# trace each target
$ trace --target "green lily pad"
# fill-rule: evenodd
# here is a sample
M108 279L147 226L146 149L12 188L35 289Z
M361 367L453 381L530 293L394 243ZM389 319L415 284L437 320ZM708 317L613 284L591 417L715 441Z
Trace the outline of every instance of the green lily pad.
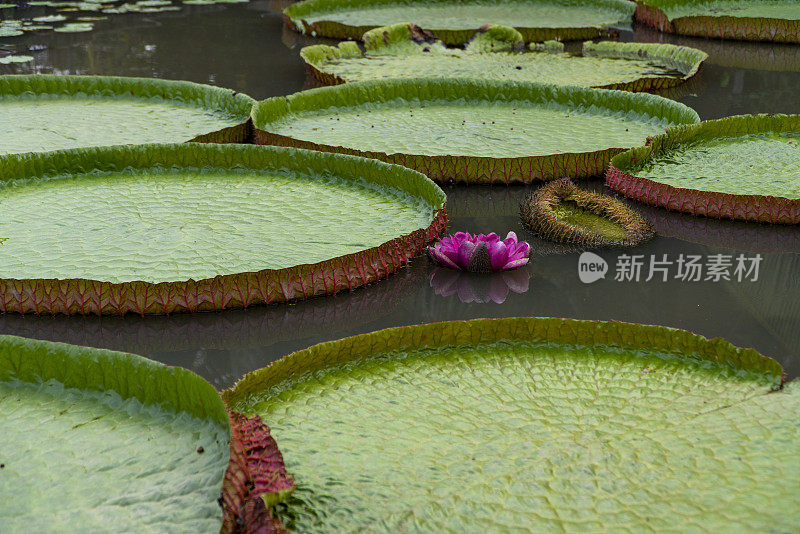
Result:
M222 395L233 409L260 416L270 427L297 486L289 502L276 508L278 517L298 532L334 532L368 530L374 532L603 531L688 529L702 521L703 528L790 531L800 520L798 479L800 472L799 388L794 383L775 393L781 382L781 365L752 351L670 328L561 319L522 318L443 323L391 329L319 345L293 354L251 374Z
M645 203L704 216L786 224L800 224L800 172L796 163L800 157L800 115L742 115L673 129L653 139L651 145L629 151L613 159L607 177L607 184L614 190Z
M0 27L0 37L12 37L16 36L23 35L24 32L19 29L15 27Z
M57 22L66 21L67 17L60 15L50 15L46 16L36 17L31 20L38 22L45 23L50 22Z
M314 76L325 84L332 84L379 79L416 78L422 73L435 72L439 76L521 81L640 91L654 90L678 85L695 74L708 55L699 50L671 45L585 41L581 55L565 53L562 44L552 41L545 45L533 44L534 51L524 52L523 36L511 27L490 26L475 35L465 49L447 48L431 34L427 34L415 25L402 23L392 26L377 28L366 33L363 38L366 50L362 52L353 42L342 42L339 46L315 45L303 48L300 54Z
M180 11L182 8L179 6L165 6L161 7L156 7L142 8L137 11L143 13L154 13L171 12Z
M0 335L0 423L4 430L0 435L0 522L7 531L116 532L213 532L221 527L222 515L217 502L228 461L230 431L225 406L212 386L190 371L163 365L134 355Z
M130 143L175 142L190 140L226 142L244 142L248 134L248 115L254 101L248 96L228 90L194 83L141 78L33 75L29 76L3 76L0 80L0 123L4 124L5 134L0 142L0 154Z
M91 31L94 27L93 23L87 22L72 22L59 27L54 28L54 32L74 33L81 32L86 32Z
M22 55L11 55L0 58L0 64L23 63L31 61L34 59L32 56Z
M622 0L468 0L464 1L440 0L307 0L291 5L283 11L290 26L301 32L324 37L359 39L369 30L402 22L410 22L434 33L446 43L451 45L464 44L483 24L490 23L511 26L519 30L527 41L545 41L551 39L571 40L595 38L605 33L604 29L611 25L630 22L634 9L633 3Z
M405 264L442 230L445 222L443 191L417 172L369 160L312 152L241 145L185 144L102 148L0 157L0 212L0 235L5 238L0 259L0 307L3 311L65 313L146 313L238 307L337 292L384 278Z
M354 154L400 164L423 172L434 180L472 182L526 182L564 176L584 177L602 174L610 158L624 147L641 145L648 136L663 132L669 125L699 122L698 114L684 105L652 95L516 82L429 78L425 79L361 82L309 90L286 97L276 97L257 103L252 113L256 143L294 146Z
M779 42L800 43L800 4L795 0L715 0L700 2L692 0L638 0L636 8L636 20L664 32L716 38Z

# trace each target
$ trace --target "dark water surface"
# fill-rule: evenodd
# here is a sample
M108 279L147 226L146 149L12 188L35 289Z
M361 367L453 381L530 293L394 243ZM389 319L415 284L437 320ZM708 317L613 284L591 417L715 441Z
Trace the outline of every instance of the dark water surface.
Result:
M626 321L683 328L710 337L722 337L737 345L754 348L778 360L792 377L800 376L800 229L718 221L690 217L643 206L636 206L657 228L659 237L637 249L596 251L610 265L606 278L587 285L578 278L578 251L537 241L521 227L517 214L520 201L532 187L466 187L448 186L449 231L506 232L512 229L535 246L531 264L517 272L488 276L459 274L435 268L424 256L387 280L347 293L290 304L205 314L139 317L48 317L0 315L0 333L129 351L194 370L219 388L230 386L241 376L288 353L316 343L393 326L478 317L547 316ZM279 2L261 1L244 4L185 7L181 12L117 15L96 24L94 31L83 33L42 32L0 39L0 52L33 55L34 62L0 66L0 73L45 73L143 76L187 80L229 87L257 98L291 93L312 85L297 54L302 46L323 40L303 37L282 27ZM622 39L683 44L706 50L711 56L697 79L672 96L697 110L703 120L744 113L800 113L800 47L673 37L637 28L624 30ZM675 278L679 257L700 256L703 264L729 256L734 265L740 253L747 260L761 254L758 279L738 281L731 266L731 280L691 282ZM615 280L616 266L625 254L643 256L640 282ZM647 281L651 259L671 261L666 282L658 271ZM603 191L602 180L594 180L591 188ZM38 8L36 16L53 12Z

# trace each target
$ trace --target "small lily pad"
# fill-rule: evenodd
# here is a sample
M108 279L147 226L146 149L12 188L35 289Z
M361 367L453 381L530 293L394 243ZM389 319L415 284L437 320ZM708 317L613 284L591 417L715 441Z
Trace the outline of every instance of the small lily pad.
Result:
M589 247L626 246L636 246L653 238L655 234L652 227L645 219L618 200L603 194L590 192L576 187L567 177L545 185L527 197L521 206L521 218L525 227L545 239Z
M0 64L23 63L31 61L34 59L32 56L22 55L11 55L0 58Z
M36 17L31 20L42 23L53 22L57 22L66 21L67 17L60 15L50 15L46 16Z
M54 28L54 32L74 33L91 31L94 27L92 23L68 23L62 26Z

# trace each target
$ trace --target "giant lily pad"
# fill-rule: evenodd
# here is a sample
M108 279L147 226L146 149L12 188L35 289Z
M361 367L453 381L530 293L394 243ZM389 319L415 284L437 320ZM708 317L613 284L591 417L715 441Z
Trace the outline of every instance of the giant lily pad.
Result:
M669 328L575 320L522 318L444 323L392 329L319 345L291 355L247 376L223 396L231 408L258 415L269 425L297 486L292 498L276 510L286 524L300 532L370 531L374 532L601 531L686 529L699 524L710 530L792 530L798 523L800 423L800 388L793 383L776 392L781 383L781 365L752 351Z
M305 0L284 9L285 19L291 27L299 31L319 36L346 39L360 39L364 33L374 28L404 22L411 22L433 32L448 44L464 44L483 24L492 23L514 27L521 32L526 41L543 41L551 39L573 40L594 38L609 32L604 29L611 25L630 22L635 6L623 0L385 0Z
M0 310L42 313L155 313L233 308L332 293L378 280L401 268L444 228L444 192L418 172L369 160L291 149L270 149L248 145L180 144L98 148L0 157L0 198L2 249L0 256Z
M614 158L606 178L607 184L613 189L636 200L649 204L703 216L787 224L800 224L800 171L797 164L800 153L800 115L745 115L704 122L700 124L675 128L653 139L649 146L633 149Z
M0 154L137 143L198 141L207 142L245 142L249 133L248 116L254 100L243 94L220 88L187 82L140 78L82 76L11 75L0 77L0 123L4 125L0 141Z
M403 165L421 171L435 180L469 182L528 182L565 176L584 177L602 174L611 156L627 147L641 144L647 136L662 132L670 125L699 122L698 114L684 105L651 95L538 84L466 79L428 79L362 82L315 89L259 102L253 109L256 143L284 145L365 156Z
M636 20L664 32L706 37L755 41L764 41L800 43L800 4L795 0L715 0L699 2L695 0L638 0L635 15Z
M700 50L672 45L584 41L582 53L577 55L563 52L563 45L553 42L549 49L541 45L532 45L533 51L523 52L525 46L521 34L512 28L501 26L487 27L470 41L465 49L444 47L442 42L411 24L402 23L369 31L363 37L366 49L363 53L355 43L345 41L337 46L314 45L301 49L301 55L313 76L326 84L393 78L418 78L420 74L435 72L439 76L522 81L637 91L648 91L676 86L694 75L707 55Z
M160 364L134 355L0 335L0 473L0 523L7 532L213 532L219 529L223 518L217 502L229 457L229 426L225 407L214 388L192 372Z

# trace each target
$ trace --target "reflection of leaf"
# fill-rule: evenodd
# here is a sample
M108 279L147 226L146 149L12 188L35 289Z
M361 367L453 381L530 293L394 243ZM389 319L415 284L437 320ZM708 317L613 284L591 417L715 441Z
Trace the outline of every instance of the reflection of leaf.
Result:
M491 301L501 305L505 301L509 292L524 293L528 291L529 287L530 274L525 268L491 273L469 273L448 268L436 267L431 273L429 277L430 284L438 295L445 297L456 294L461 302L468 303L486 303Z
M233 409L259 414L270 426L290 470L300 483L290 499L277 511L297 532L385 531L480 532L500 530L539 531L687 530L698 521L710 531L794 531L799 520L800 424L800 384L789 384L780 392L781 372L779 364L752 351L673 329L609 322L524 318L443 323L391 329L310 347L249 375L223 395Z
M6 242L9 238L0 238L0 244L2 244Z

